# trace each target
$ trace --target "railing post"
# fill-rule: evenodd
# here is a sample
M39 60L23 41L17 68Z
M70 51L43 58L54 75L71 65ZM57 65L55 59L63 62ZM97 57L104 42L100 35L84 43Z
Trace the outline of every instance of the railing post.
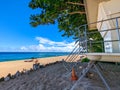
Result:
M90 48L89 47L90 54L92 51L92 43L93 39L91 38L89 38Z
M87 25L84 25L85 29L84 33L85 35L85 46L88 54L88 49L87 36Z
M118 33L118 39L120 42L120 37L119 26L118 18L116 18L116 29Z
M102 50L102 54L104 51L104 45L102 41L101 42Z
M79 54L80 52L80 29L78 27L78 32L79 36L78 34L79 40Z
M120 38L119 25L118 18L116 16L116 30L118 35L119 45L119 51L120 49Z

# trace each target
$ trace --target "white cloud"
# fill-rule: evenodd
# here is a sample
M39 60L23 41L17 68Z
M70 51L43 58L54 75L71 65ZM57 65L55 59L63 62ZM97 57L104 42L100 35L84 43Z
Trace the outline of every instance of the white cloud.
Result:
M36 41L37 39L39 43L38 45L31 45L27 47L23 46L21 48L22 51L34 51L47 52L69 52L73 50L75 43L76 42L67 43L69 42L64 41L60 42L56 42L48 39L46 38L40 37L36 37Z
M23 45L20 49L24 51L29 50L24 46Z

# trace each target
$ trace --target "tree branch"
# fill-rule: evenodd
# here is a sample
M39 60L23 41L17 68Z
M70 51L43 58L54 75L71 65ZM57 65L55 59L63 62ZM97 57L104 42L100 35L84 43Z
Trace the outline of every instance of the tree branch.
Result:
M67 13L71 15L76 14L87 14L85 12L78 11Z
M66 3L68 4L72 4L77 5L84 6L84 4L80 3L68 2Z

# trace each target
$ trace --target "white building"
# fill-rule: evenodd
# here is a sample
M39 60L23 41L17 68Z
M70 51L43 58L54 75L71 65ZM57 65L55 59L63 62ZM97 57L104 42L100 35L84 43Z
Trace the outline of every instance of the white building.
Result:
M83 3L85 3L87 19L88 23L91 23L104 20L107 19L118 17L120 16L120 0L84 0L85 2ZM97 29L100 31L102 30L113 29L117 27L116 19L111 19L113 20L109 20L107 21L101 22L94 24L89 25L89 28L90 30ZM106 42L104 43L105 51L105 52L118 53L120 52L120 41L116 41L112 42ZM118 29L114 29L116 30L101 32L101 34L104 39L104 41L113 40L119 40L120 37L118 36L120 36L118 32ZM120 26L120 18L118 18L118 26Z

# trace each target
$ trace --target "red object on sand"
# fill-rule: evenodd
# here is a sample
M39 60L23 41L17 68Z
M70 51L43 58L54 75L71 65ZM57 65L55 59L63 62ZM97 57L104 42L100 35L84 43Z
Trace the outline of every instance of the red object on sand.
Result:
M74 68L72 68L71 80L73 81L78 80L78 78L75 72Z

